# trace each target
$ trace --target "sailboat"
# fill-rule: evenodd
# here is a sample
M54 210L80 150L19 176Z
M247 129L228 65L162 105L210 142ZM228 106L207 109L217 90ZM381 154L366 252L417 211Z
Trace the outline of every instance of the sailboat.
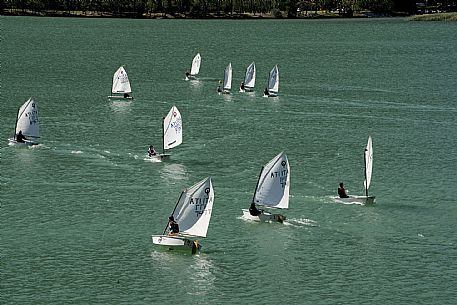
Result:
M162 154L158 154L150 157L158 159L168 158L171 155L166 153L166 150L173 148L181 144L183 140L182 119L181 115L177 107L173 106L168 113L166 117L163 118L162 127L162 131L163 149Z
M254 193L251 204L262 205L268 208L272 208L287 209L289 205L290 173L290 168L287 156L284 152L281 152L262 167ZM282 223L285 219L285 216L268 212L263 210L259 215L253 216L249 209L242 209L244 218L257 221L274 221Z
M364 196L351 196L351 194L348 198L344 198L336 197L336 200L344 203L367 204L373 204L375 201L375 196L369 196L368 192L371 182L373 167L373 154L372 139L369 135L367 144L364 151L364 162L365 178L364 182L365 194Z
M224 76L223 83L222 93L226 94L230 94L232 82L232 67L230 62L229 65L225 68L224 72Z
M130 95L132 92L130 84L127 73L123 67L122 66L118 68L118 70L114 73L113 77L112 86L112 95L108 96L110 98L133 99Z
M244 81L242 87L240 87L240 92L251 92L253 89L255 85L256 76L256 72L255 63L253 62L247 67Z
M275 65L270 72L268 77L267 84L266 89L265 87L264 97L276 97L278 93L279 89L279 72L278 67L279 66Z
M211 178L207 177L182 192L171 214L179 227L179 233L167 233L168 229L168 224L161 235L152 235L152 240L154 244L159 245L171 250L175 249L190 250L194 255L201 247L198 238L202 238L206 237L208 228L210 221L214 200L214 192Z
M193 59L192 62L190 74L188 71L186 74L186 80L195 79L199 72L201 64L201 58L200 53L197 53Z
M9 145L18 145L25 146L36 145L39 138L40 138L38 112L38 106L36 101L31 97L18 109L15 128L15 133L14 137L9 139ZM17 135L20 132L26 138L22 141L17 142Z

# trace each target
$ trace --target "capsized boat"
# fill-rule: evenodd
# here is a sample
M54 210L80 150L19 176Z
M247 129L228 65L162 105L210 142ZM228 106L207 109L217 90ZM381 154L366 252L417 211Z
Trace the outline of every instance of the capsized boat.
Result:
M244 82L242 87L240 87L240 92L251 92L255 86L256 76L256 71L255 62L252 62L247 68L246 70Z
M191 69L190 73L186 73L186 80L195 79L199 72L201 64L201 57L200 53L197 53L194 57L192 61Z
M162 124L162 134L163 150L161 154L157 154L149 157L151 158L162 159L167 158L171 155L165 151L169 149L179 146L183 141L183 132L182 117L177 107L173 105L166 117L164 117Z
M152 235L152 240L154 244L158 245L170 250L182 250L189 251L193 254L197 253L200 249L201 245L198 239L206 237L211 217L214 200L214 192L211 178L207 177L182 192L171 214L179 227L179 233L173 233L169 232L168 223L162 235Z
M277 65L275 65L270 72L267 81L266 87L264 93L264 97L276 97L279 91L279 70Z
M40 132L38 112L38 105L36 101L31 97L19 108L17 114L15 128L15 132L14 137L9 139L9 145L22 146L29 146L38 144L38 140L40 137ZM17 136L20 132L26 138L21 141L17 141Z
M109 98L124 99L133 99L133 97L129 95L132 93L130 82L127 73L123 67L121 65L115 73L114 72L112 83L112 95L108 96Z
M290 168L287 156L284 152L281 152L262 167L254 193L251 204L260 205L269 208L287 209L289 205L290 173ZM260 215L253 215L249 209L242 209L244 218L247 219L257 221L271 221L282 222L287 218L281 214L274 213L263 210L260 210Z
M364 151L364 163L365 179L364 181L365 195L355 196L351 195L347 198L334 197L336 201L344 203L363 204L371 204L375 203L375 196L369 196L368 192L371 182L372 175L373 169L373 152L372 139L369 135L367 144Z

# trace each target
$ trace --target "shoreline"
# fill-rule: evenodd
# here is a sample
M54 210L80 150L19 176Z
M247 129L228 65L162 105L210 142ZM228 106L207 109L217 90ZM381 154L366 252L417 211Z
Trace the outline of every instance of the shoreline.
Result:
M301 12L296 16L288 17L283 14L279 16L271 13L250 13L216 14L212 13L205 16L196 16L189 14L176 14L154 13L147 13L140 15L133 13L121 13L115 14L108 12L84 11L68 11L48 10L38 11L14 9L15 10L4 10L1 15L6 16L58 17L91 18L111 18L134 19L219 19L231 19L235 20L252 19L322 19L345 18L366 18L399 17L406 17L411 16L406 13L400 12L389 14L377 14L367 11L359 12L355 12L351 15L336 12L318 11Z

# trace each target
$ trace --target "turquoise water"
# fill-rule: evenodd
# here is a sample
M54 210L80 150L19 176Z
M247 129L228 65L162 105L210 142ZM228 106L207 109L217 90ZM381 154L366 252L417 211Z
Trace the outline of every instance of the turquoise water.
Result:
M457 212L455 196L457 161L456 23L414 23L399 19L321 20L138 20L1 17L2 28L0 125L1 273L2 303L9 304L374 304L455 304L457 296L454 286L457 276L455 223ZM153 245L149 235L161 233L182 189L210 175L213 179L215 201L211 223L200 256L163 252ZM261 166L282 150L288 154L291 168L291 195L286 224L259 224L241 220L241 210L249 205ZM29 150L9 147L6 139L12 136L17 108L32 95L39 102L42 144ZM156 163L144 161L149 144L161 147L161 118L176 104L183 117L184 143L173 150L170 162ZM350 194L363 194L363 151L369 134L373 137L374 165L371 192L378 200L374 206L344 205L333 202L338 183L343 180ZM255 94L216 95L216 88L229 61L233 64L233 88L241 82L246 66L256 61L258 79ZM128 71L133 90L134 102L109 101L112 75L121 64ZM261 97L268 72L277 63L282 77L279 98ZM197 51L202 54L202 68L197 82L184 82L184 75Z

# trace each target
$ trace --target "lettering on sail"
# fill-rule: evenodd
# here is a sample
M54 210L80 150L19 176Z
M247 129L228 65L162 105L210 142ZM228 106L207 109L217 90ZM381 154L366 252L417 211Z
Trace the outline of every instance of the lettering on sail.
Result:
M207 205L212 202L212 198L209 198L210 189L206 187L205 191L206 197L192 197L190 200L189 204L195 206L195 212L197 216L198 217L199 217L204 214L211 214L211 209L206 209Z
M279 182L283 188L286 186L287 182L288 170L286 164L287 166L287 162L283 160L281 163L281 164L283 167L284 168L274 172L271 172L270 177L271 179L279 178Z
M37 124L38 120L38 112L37 112L35 103L32 103L32 110L26 113L25 115L29 120L30 125L32 125Z

